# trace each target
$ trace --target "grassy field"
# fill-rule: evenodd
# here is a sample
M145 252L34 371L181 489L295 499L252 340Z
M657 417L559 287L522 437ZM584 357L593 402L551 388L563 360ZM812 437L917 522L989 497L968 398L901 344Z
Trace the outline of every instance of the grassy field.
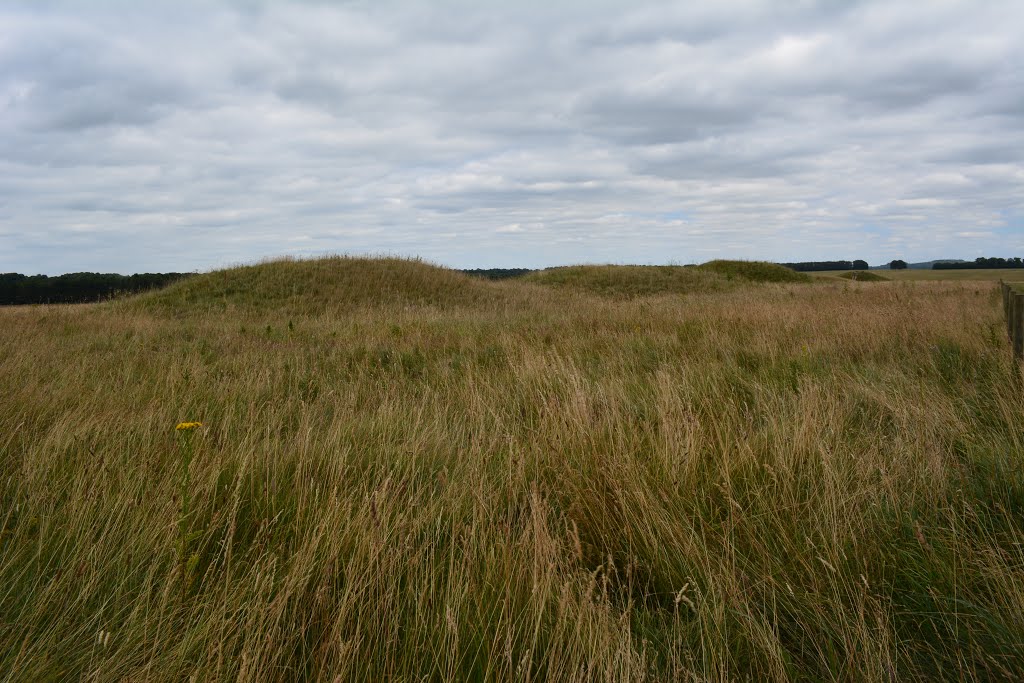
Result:
M999 280L1019 282L1024 280L1024 269L965 269L941 270L919 269L906 269L902 270L879 270L867 271L890 280L903 281L990 281L995 282ZM823 271L811 273L812 276L825 278L841 276L852 271Z
M530 273L522 279L527 282L614 298L623 299L654 295L705 293L727 291L745 283L792 282L811 282L810 276L773 264L718 260L694 267L686 266L651 266L587 265L551 268Z
M682 680L1014 680L1024 671L1024 379L1009 356L996 286L983 282L760 282L759 267L733 264L697 275L637 274L673 283L667 294L648 284L592 287L528 281L486 282L414 261L340 259L284 261L198 276L159 292L98 305L15 307L0 312L0 678L13 681ZM577 280L606 282L609 274L584 270Z

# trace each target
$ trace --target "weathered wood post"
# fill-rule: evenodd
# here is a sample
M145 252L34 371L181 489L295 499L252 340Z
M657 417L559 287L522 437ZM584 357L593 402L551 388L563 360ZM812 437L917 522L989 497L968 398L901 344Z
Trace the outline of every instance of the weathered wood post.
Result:
M1012 345L1014 358L1019 359L1024 358L1024 292L1014 290L1011 295L1012 301L1013 318L1012 339Z

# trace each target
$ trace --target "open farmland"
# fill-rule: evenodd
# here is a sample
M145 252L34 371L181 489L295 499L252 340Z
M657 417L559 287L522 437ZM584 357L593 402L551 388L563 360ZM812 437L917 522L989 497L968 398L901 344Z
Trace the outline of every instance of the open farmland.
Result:
M276 262L201 275L150 294L96 305L19 307L0 310L0 668L8 680L893 680L1011 680L1024 670L1024 376L1009 356L996 284L973 281L905 282L793 281L768 266L735 263L683 272L589 268L494 284L414 261L337 259Z
M1011 269L914 269L892 270L884 269L867 271L891 280L902 281L986 281L995 282L1002 280L1009 282L1024 282L1024 269ZM821 271L809 274L813 276L826 278L841 276L852 271Z

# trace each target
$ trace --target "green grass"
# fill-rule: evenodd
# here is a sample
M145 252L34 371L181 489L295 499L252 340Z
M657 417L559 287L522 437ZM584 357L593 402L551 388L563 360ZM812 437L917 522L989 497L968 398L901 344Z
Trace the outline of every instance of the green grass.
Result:
M888 279L900 281L992 281L1024 281L1024 269L963 269L941 270L919 269L906 269L902 270L891 270L869 271L878 274ZM850 271L823 271L810 274L816 277L834 277Z
M333 259L265 264L202 276L150 295L105 304L0 308L0 669L7 680L280 680L1014 680L1024 665L1024 374L1009 357L996 287L974 282L786 283L766 286L698 268L686 296L640 295L630 272L612 297L518 281L489 284L414 261ZM200 420L186 451L175 424Z
M875 272L861 270L863 271L850 271L842 273L835 277L843 279L862 282L878 282L889 281L890 278L888 278Z
M789 268L772 263L751 261L723 260L715 260L699 266L700 269L716 273L724 276L729 279L737 278L751 282L791 283L812 282L811 278L807 274L796 272Z
M552 268L531 273L522 279L526 282L560 288L571 289L616 298L630 298L661 294L689 294L701 292L721 291L729 287L727 280L717 274L681 266L580 265Z
M579 291L615 298L624 299L663 294L683 295L726 291L742 283L778 283L811 282L810 278L784 267L769 263L738 261L713 261L699 266L650 266L586 265L552 268L532 273L522 279L526 282Z
M302 315L325 313L341 313L362 307L427 306L446 308L470 306L489 307L500 305L507 300L508 291L493 283L413 259L391 258L374 259L338 256L327 258L306 260L284 259L201 274L176 283L166 288L126 300L125 307L165 313L257 312Z

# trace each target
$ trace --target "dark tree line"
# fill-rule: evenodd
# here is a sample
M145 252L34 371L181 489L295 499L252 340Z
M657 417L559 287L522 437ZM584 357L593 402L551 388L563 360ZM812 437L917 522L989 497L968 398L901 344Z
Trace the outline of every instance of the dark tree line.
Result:
M493 268L489 269L467 269L460 271L466 274L492 280L500 280L520 277L533 271L531 269L523 268Z
M957 262L936 262L932 265L932 269L941 270L968 269L999 269L1024 268L1024 263L1020 257L1008 258L991 257L991 258L980 257L972 262L967 261Z
M840 270L865 270L869 269L868 263L863 260L855 260L853 261L824 261L785 263L778 264L799 272L831 271Z
M50 277L45 275L28 276L16 273L0 273L0 305L55 303L82 303L99 301L118 295L138 292L161 287L189 275L180 273L145 273L129 275L93 273L83 272Z

